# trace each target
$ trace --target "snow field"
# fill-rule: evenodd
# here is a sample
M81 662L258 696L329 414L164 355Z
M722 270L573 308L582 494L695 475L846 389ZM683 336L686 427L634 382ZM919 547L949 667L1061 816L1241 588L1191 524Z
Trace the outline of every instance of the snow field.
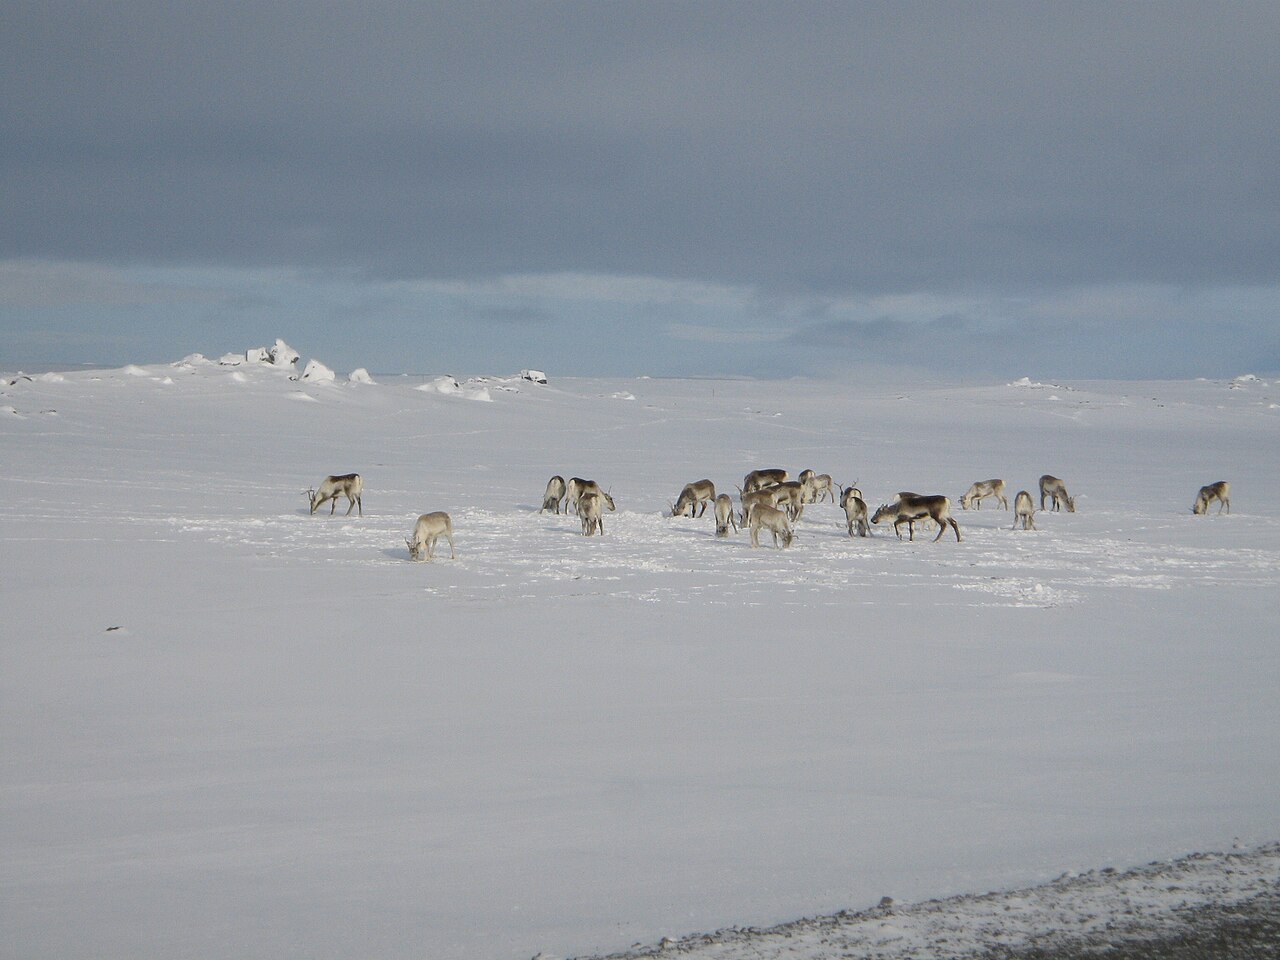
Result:
M874 387L799 381L486 381L487 403L378 374L376 383L290 382L282 370L189 363L25 380L0 388L0 469L9 493L0 512L0 648L3 952L24 957L183 955L499 958L601 952L734 923L770 924L804 915L1036 882L1077 870L1275 839L1279 829L1280 509L1268 499L1280 462L1280 426L1268 382ZM837 506L807 506L792 549L750 549L745 532L717 541L711 520L660 516L685 482L707 476L730 493L749 468L813 468L862 487L872 508L902 488L958 496L973 480L1004 476L1011 496L1046 472L1065 478L1080 512L1036 515L1040 532L1012 532L1012 512L954 510L965 540L849 539ZM582 538L577 518L536 514L550 474L597 478L618 501L601 538ZM410 563L403 542L420 512L450 511L460 559ZM304 489L351 470L365 477L364 518L308 514ZM1192 517L1195 490L1218 478L1233 482L1233 515Z

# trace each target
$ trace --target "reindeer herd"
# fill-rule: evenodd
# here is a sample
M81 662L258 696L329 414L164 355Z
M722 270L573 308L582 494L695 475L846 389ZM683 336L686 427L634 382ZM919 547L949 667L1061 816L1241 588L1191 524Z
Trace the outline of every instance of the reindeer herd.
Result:
M686 484L670 507L670 517L702 517L711 506L718 538L746 528L752 547L759 547L761 531L769 533L775 547L785 548L794 541L794 527L808 503L838 502L845 515L849 537L869 537L871 525L890 523L901 541L903 523L907 526L909 540L914 540L915 523L933 524L937 528L936 543L950 528L961 542L960 528L951 513L951 499L942 494L924 495L902 490L892 502L880 505L868 519L868 507L856 484L844 488L828 475L804 469L794 481L784 468L766 468L749 471L738 490L739 509L727 493L717 493L713 482L708 478ZM592 480L555 476L547 482L540 512L577 513L584 536L604 535L603 513L617 510L611 493ZM433 559L436 542L443 536L449 544L451 559L455 557L451 516L440 511L420 515L406 544L412 560ZM363 480L358 473L325 477L319 487L306 490L312 516L327 501L333 516L339 496L349 501L346 517L356 508L362 517ZM1009 510L1004 479L974 482L959 499L962 509L980 510L983 500L995 500L1002 509ZM1075 501L1060 478L1046 474L1039 478L1040 509L1076 511ZM1229 482L1221 481L1201 487L1191 510L1202 516L1216 500L1220 513L1230 513ZM1033 497L1022 489L1014 496L1014 529L1035 530Z

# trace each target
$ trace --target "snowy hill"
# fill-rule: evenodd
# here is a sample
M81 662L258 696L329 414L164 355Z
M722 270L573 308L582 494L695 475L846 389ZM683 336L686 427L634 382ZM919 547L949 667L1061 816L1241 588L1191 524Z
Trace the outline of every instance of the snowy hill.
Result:
M700 931L985 890L1280 838L1280 384L1245 376L1232 381L878 386L810 381L435 379L335 375L293 380L291 365L213 363L194 356L178 364L0 379L0 455L7 495L0 511L0 743L5 954L19 957L366 956L453 960L603 953ZM663 516L683 484L709 476L724 493L760 466L811 467L862 489L872 509L902 489L959 497L972 481L1005 478L1010 497L1048 472L1066 480L1078 512L1037 513L1037 532L1014 531L1009 511L953 509L964 539L849 538L836 505L807 506L791 549L750 548L745 533L717 540L710 520ZM583 538L577 518L537 512L551 474L596 478L618 502L601 538ZM459 558L412 564L403 542L421 512L451 513ZM363 516L310 512L302 493L331 473L363 475ZM1232 513L1191 516L1196 489L1230 480Z

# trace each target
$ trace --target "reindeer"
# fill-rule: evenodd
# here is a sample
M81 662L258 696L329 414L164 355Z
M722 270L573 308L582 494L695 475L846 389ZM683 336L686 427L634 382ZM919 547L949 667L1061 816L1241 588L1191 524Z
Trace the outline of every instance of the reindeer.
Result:
M806 479L802 473L800 481L804 490L805 503L811 503L822 502L829 497L834 504L836 499L834 490L838 488L831 476L826 474L814 475L812 471L804 471L810 475Z
M1052 511L1058 511L1060 502L1065 503L1068 512L1075 513L1074 498L1069 496L1063 481L1051 475L1044 475L1039 479L1040 503L1040 510L1044 511L1046 497L1052 498Z
M956 535L957 543L962 539L957 523L950 515L950 499L942 495L918 496L919 495L902 496L893 503L880 506L872 517L871 522L876 525L882 520L891 519L896 533L901 540L900 524L906 522L909 527L909 538L913 540L913 521L928 517L937 523L939 528L935 543L942 537L949 523Z
M750 538L752 547L759 547L759 533L762 528L767 529L772 533L774 546L778 547L780 538L784 548L791 544L794 536L788 517L782 510L763 504L758 504L752 509L749 521Z
M860 491L855 487L851 486L843 491L840 504L846 515L848 532L851 537L855 536L864 537L869 536L869 531L867 505L861 498Z
M542 513L549 509L553 509L556 514L560 514L560 506L566 495L567 490L566 483L563 477L555 475L548 481L542 506L538 513Z
M1023 530L1036 530L1033 518L1035 510L1033 500L1029 492L1022 490L1016 494L1014 504L1015 519L1013 529L1018 529L1020 524Z
M741 518L741 524L746 526L749 522L752 511L759 505L771 507L777 507L777 497L782 492L778 485L765 488L741 493L740 498L742 503Z
M765 468L754 470L747 474L740 492L750 492L787 481L789 477L788 471L781 468Z
M578 501L587 493L594 493L607 496L596 481L573 477L568 482L566 495L568 502L565 512L568 513L568 505L573 506L576 510ZM611 511L612 509L612 500L609 500Z
M345 496L349 501L349 506L345 515L349 516L351 509L359 506L359 516L362 516L362 495L363 481L359 474L352 473L347 475L325 477L318 489L309 489L305 494L309 499L312 516L325 501L331 501L331 517L335 510L338 495Z
M1220 481L1200 488L1192 512L1197 515L1205 515L1211 503L1216 499L1219 503L1219 516L1225 507L1227 513L1230 514L1230 502L1229 498L1230 486L1228 481Z
M980 509L981 501L986 498L995 497L1006 511L1009 507L1005 492L1005 481L998 479L975 482L959 500L962 508L967 510L971 504L976 509Z
M411 537L405 540L412 559L416 561L424 558L428 560L432 559L435 545L440 536L446 537L450 545L451 559L456 559L452 533L451 517L445 512L433 512L419 516Z
M602 515L605 504L611 512L615 509L614 502L608 494L599 492L586 492L578 499L577 510L582 522L583 536L590 536L597 532L602 537L604 533Z
M714 513L716 526L715 533L717 537L728 537L729 525L733 526L735 532L740 528L734 513L732 498L726 494L721 494L716 497L714 504Z
M675 503L671 505L671 517L681 516L700 517L705 513L706 506L716 500L716 493L714 485L708 478L685 485Z
M769 490L774 494L776 506L785 508L792 522L798 521L802 515L805 503L803 484L799 481L787 481L777 485Z

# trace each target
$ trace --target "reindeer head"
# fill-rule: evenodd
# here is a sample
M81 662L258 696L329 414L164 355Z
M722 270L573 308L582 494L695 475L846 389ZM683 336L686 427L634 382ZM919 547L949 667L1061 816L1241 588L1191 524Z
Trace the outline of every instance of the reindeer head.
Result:
M405 541L410 553L411 559L415 561L421 559L421 544L418 542L410 538L406 538Z
M316 511L317 505L316 499L317 495L314 488L309 488L308 490L303 492L303 495L308 498L312 515Z
M616 510L615 504L609 492L604 492L602 495L605 502L611 512Z

